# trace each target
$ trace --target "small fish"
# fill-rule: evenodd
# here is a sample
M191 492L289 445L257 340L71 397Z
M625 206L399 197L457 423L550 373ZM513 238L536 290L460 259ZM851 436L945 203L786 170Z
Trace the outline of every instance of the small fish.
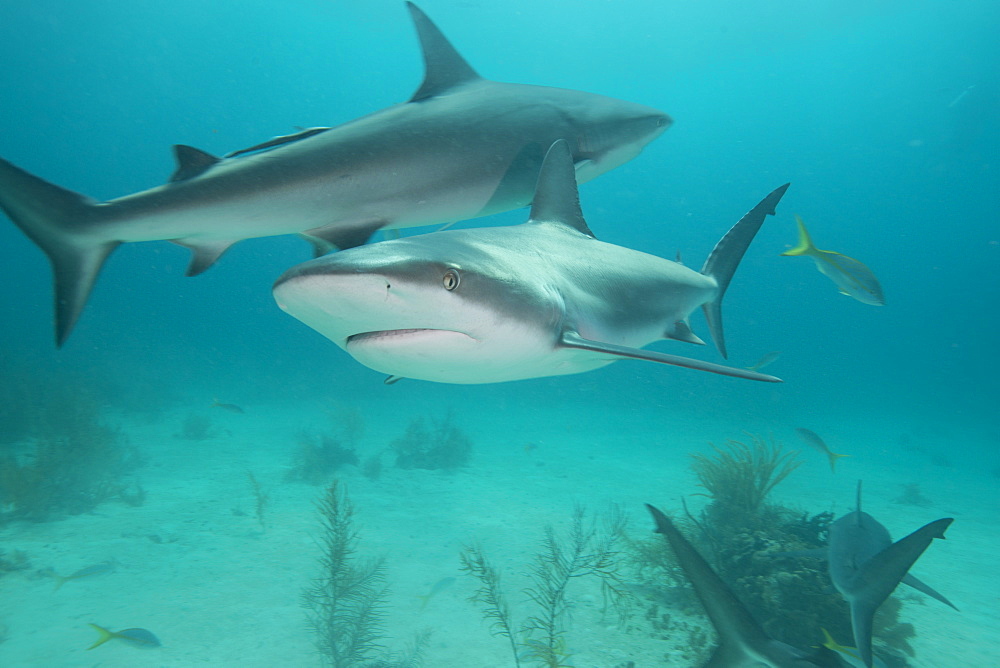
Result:
M243 414L246 412L239 406L234 404L228 403L222 403L216 398L215 398L211 407L215 408L219 408L233 413L239 414Z
M50 569L44 572L56 580L54 591L62 587L67 581L114 572L116 564L112 561L101 562L78 570L67 576L60 576Z
M832 472L835 472L835 464L838 459L851 456L844 454L839 454L832 452L819 435L812 431L805 428L796 428L797 433L806 443L827 456L829 460Z
M447 577L440 580L433 585L427 594L417 596L421 601L420 609L423 610L426 606L431 598L442 591L450 587L456 581L456 577Z
M818 270L836 284L841 293L865 304L882 306L886 303L880 284L871 270L861 262L836 252L816 249L801 218L795 215L799 234L798 245L782 254L784 256L810 256L814 261Z
M161 646L161 644L157 637L151 632L145 629L139 628L130 628L115 632L111 631L93 623L88 624L101 635L96 642L86 649L89 651L99 646L112 639L119 639L132 646L142 648L153 648Z
M781 357L781 351L772 351L764 355L754 364L745 368L751 371L757 371L769 365Z
M858 654L858 650L853 647L846 647L839 644L829 633L825 628L821 628L824 635L824 641L821 645L838 654L841 661L848 666L855 668L867 668ZM873 657L873 668L886 668L886 663L877 657Z

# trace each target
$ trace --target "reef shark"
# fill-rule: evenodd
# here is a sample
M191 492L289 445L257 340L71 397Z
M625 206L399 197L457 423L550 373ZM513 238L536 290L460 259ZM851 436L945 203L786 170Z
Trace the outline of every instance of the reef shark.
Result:
M703 668L783 668L836 667L842 665L835 653L821 647L811 654L769 637L736 596L674 525L671 520L658 509L647 504L647 508L653 517L657 532L663 534L676 556L677 561L701 602L719 637L720 643Z
M700 306L704 310L715 345L725 358L720 303L738 264L767 215L772 214L789 184L775 189L740 220L713 249L700 273L673 261L596 240L584 219L579 204L573 157L566 140L554 142L542 166L528 222L515 226L441 231L397 239L342 251L295 266L277 280L272 291L279 307L330 339L361 363L396 378L403 377L449 383L489 383L585 372L628 357L756 380L779 382L775 376L642 349L645 345L664 338L702 344L688 324L689 315Z
M188 146L175 146L177 168L168 184L102 203L47 182L0 159L0 207L48 256L54 272L56 343L62 346L80 315L108 255L121 243L169 239L193 251L187 275L203 273L235 242L249 238L302 232L323 250L364 244L376 230L452 222L513 209L530 203L541 160L553 140L567 140L581 183L629 161L672 123L670 117L654 108L580 91L490 81L480 77L421 10L407 2L422 48L426 68L423 82L410 100L333 128L312 128L219 157Z
M949 601L929 587L911 576L907 582L908 571L935 538L945 539L944 533L954 518L944 518L931 522L893 544L887 530L871 516L861 510L861 482L857 489L857 509L832 523L829 530L828 566L831 580L849 605L855 645L865 666L872 667L872 625L875 611L902 581L950 605Z

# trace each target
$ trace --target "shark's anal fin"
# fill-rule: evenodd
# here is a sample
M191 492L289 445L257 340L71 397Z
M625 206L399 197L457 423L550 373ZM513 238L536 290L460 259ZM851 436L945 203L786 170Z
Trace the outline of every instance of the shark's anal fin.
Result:
M219 158L199 149L185 145L175 145L173 149L177 163L176 169L168 181L176 182L190 179L199 176L221 161Z
M929 546L934 539L945 539L944 532L952 522L954 518L942 518L924 526L889 546L861 565L855 580L859 585L860 591L849 600L855 644L865 665L872 666L872 625L875 612L901 581L910 568Z
M85 306L103 263L120 242L89 233L98 212L97 203L85 196L57 186L31 174L0 158L0 207L22 231L47 254L53 270L56 331L56 344L61 347L69 335Z
M718 286L718 294L714 300L703 305L703 310L714 342L723 358L727 357L721 313L721 302L736 270L747 249L767 216L776 214L776 206L788 188L790 184L784 184L770 193L736 223L716 245L703 266L701 273L714 278Z
M560 344L565 347L591 351L624 358L643 360L672 365L734 377L767 382L782 382L780 378L740 368L736 368L669 354L584 339L576 332L567 332L562 335Z
M410 1L406 3L417 30L423 53L425 65L425 77L420 87L412 97L409 102L417 102L440 94L456 86L480 78L473 68L463 58L426 14Z

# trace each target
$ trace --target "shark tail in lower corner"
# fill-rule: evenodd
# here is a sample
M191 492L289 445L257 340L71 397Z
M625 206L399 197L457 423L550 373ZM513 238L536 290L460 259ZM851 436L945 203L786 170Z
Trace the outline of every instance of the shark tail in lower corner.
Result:
M27 236L47 254L54 273L56 344L62 346L82 312L101 268L108 255L119 245L119 241L104 241L87 234L87 228L98 216L97 202L85 196L50 183L0 158L0 207Z
M727 358L721 314L721 302L732 278L747 249L767 216L776 214L775 208L790 184L784 184L770 193L736 223L716 245L703 266L701 273L715 279L718 285L718 293L715 299L703 305L703 310L708 323L712 339L723 358Z

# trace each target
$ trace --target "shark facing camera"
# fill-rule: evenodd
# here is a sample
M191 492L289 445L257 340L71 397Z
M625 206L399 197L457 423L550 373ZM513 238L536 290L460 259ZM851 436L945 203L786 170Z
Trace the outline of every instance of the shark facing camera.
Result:
M463 384L490 383L587 372L621 359L645 360L760 381L778 382L774 376L643 349L645 345L664 338L702 344L688 324L690 314L699 307L704 310L715 345L725 357L720 303L739 262L767 215L771 215L788 186L780 186L749 212L718 243L700 272L669 260L596 240L580 210L573 157L565 140L553 143L542 165L528 222L517 226L438 231L347 250L294 266L275 282L274 297L281 308L330 339L364 365L395 377Z

